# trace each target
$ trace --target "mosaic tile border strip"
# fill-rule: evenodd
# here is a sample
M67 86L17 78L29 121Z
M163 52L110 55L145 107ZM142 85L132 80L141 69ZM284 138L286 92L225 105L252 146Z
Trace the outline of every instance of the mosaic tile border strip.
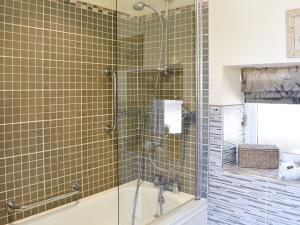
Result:
M127 13L121 12L117 10L113 9L109 9L101 6L99 5L89 3L78 0L47 0L49 1L59 3L68 4L79 8L88 10L108 15L114 15L119 14L117 15L123 18L126 17L133 18L135 18L136 19L140 17L132 15L131 15Z
M69 4L76 7L83 9L90 10L92 11L101 13L106 14L111 14L115 12L115 11L110 9L104 8L100 6L84 2L77 0L47 0L49 1L59 3L65 4Z

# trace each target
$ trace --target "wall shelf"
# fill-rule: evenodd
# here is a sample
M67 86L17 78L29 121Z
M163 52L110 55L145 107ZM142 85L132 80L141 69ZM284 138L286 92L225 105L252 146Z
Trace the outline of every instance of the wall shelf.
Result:
M246 175L251 177L255 177L261 179L266 180L279 182L283 184L288 184L299 185L300 187L300 180L294 180L282 178L279 178L278 173L278 169L273 170L269 169L262 169L246 168L242 168L237 165L229 164L224 164L223 167L224 171L236 174Z

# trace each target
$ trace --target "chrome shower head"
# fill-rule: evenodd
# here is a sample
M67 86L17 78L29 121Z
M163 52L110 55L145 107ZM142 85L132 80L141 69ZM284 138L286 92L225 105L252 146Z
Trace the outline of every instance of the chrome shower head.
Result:
M138 2L133 5L133 9L137 11L142 11L147 4L144 2Z
M137 11L141 11L144 10L145 7L148 7L149 8L157 14L160 18L162 22L163 23L166 18L155 8L150 4L146 2L140 1L142 2L138 2L133 5L133 9Z

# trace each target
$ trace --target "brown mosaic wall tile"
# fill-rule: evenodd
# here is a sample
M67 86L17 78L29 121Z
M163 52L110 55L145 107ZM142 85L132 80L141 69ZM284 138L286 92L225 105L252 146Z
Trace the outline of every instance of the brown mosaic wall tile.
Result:
M87 5L83 6L79 1L75 4L67 1L29 0L0 0L0 49L1 53L0 62L0 193L0 224L5 224L69 202L113 187L117 185L117 147L114 136L105 134L103 128L112 122L112 100L111 79L106 77L103 72L107 65L114 65L116 48L115 40L116 14L111 10ZM21 204L28 205L69 191L70 183L75 180L78 182L82 190L78 196L49 204L23 213L7 213L4 206L6 199L14 199Z
M193 120L187 121L184 140L181 135L172 135L163 139L168 145L167 151L155 153L155 160L163 167L173 172L162 174L152 167L143 148L143 139L151 137L153 131L147 120L151 107L152 96L158 62L159 22L155 15L140 17L134 17L121 13L117 14L111 10L84 3L59 0L0 0L0 50L3 56L0 60L0 198L0 225L31 215L110 188L120 183L124 183L137 178L137 161L143 164L143 178L152 182L153 175L160 174L170 178L179 177L181 191L194 194L195 166L195 125ZM169 11L168 57L170 62L181 62L181 69L175 71L171 77L160 77L158 97L162 99L183 99L185 108L195 113L195 92L194 23L195 17L194 6L187 6ZM6 199L14 198L17 202L29 204L69 191L69 184L74 180L78 181L82 189L81 194L75 197L45 205L37 209L17 214L7 214L3 206ZM112 65L117 72L118 82L118 131L112 136L104 133L103 128L112 122L112 80L102 72L107 65ZM183 164L175 165L180 157L183 143L185 151L185 159Z

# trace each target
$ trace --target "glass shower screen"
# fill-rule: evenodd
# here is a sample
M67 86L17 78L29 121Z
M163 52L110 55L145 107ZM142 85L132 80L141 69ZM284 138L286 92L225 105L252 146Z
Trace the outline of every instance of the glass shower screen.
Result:
M117 34L116 38L117 56L116 66L117 82L117 127L116 131L118 147L119 204L119 224L133 225L138 224L149 224L164 217L168 213L188 201L194 198L195 190L195 134L196 128L195 123L196 101L195 44L195 6L193 0L180 1L156 0L137 1L127 0L118 0L117 5Z

